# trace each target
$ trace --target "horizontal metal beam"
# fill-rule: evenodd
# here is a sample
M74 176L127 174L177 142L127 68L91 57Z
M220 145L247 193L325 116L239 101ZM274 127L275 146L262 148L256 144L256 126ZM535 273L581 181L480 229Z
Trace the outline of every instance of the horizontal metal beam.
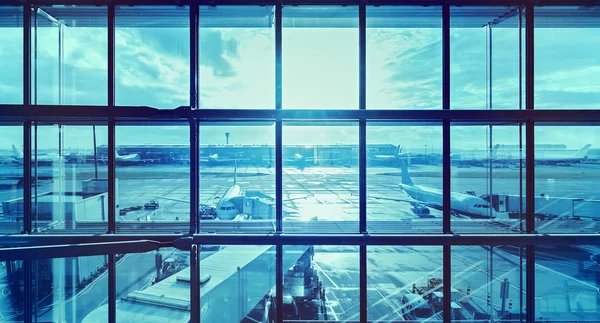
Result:
M366 2L370 5L441 5L445 3L452 5L469 6L469 5L480 6L490 5L497 6L524 5L529 2L533 2L537 5L550 6L583 6L598 5L598 0L370 0ZM29 3L33 5L69 4L74 5L107 5L110 1L116 5L189 5L191 0L3 0L2 5L21 5ZM358 5L365 2L365 0L198 0L199 5L274 5L278 3L285 5Z
M454 122L495 124L511 122L523 122L528 121L557 123L582 122L600 124L600 109L596 110L286 110L264 109L253 110L239 109L205 109L193 110L186 106L170 109L159 109L142 106L115 106L115 109L109 109L105 106L48 106L0 105L0 121L32 119L39 121L49 120L72 121L98 120L103 121L113 118L117 121L141 121L154 120L158 122L173 121L186 121L190 119L196 119L202 121L287 121L301 120L310 121L357 121L361 120L374 121L433 122L440 122L446 120Z
M107 242L91 243L73 244L51 245L34 246L7 248L0 249L0 261L28 260L52 258L58 258L102 255L120 253L142 253L159 249L161 245L158 241L138 240L136 241L127 241Z
M174 242L178 247L185 250L187 245L194 243L202 245L345 245L412 245L416 246L457 245L600 245L600 234L466 234L360 234L332 234L328 235L318 234L197 234L192 236L171 234L140 234L66 235L41 234L37 235L8 235L0 237L0 245L15 247L60 244L73 244L149 240L161 243L161 247L173 246Z

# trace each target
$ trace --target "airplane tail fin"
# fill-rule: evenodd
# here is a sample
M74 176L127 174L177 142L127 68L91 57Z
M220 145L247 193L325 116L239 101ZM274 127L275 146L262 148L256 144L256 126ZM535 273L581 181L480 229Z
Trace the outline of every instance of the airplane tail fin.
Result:
M574 154L573 155L574 158L586 158L590 149L591 145L592 144L587 144L579 150Z
M14 157L16 157L18 159L23 159L24 156L23 152L20 148L13 144L12 146Z
M489 154L490 159L496 159L498 150L499 150L500 144L495 144L490 151L490 156Z
M398 145L397 154L399 156L401 155L402 151L402 146L400 145Z
M118 153L117 149L115 149L115 159L118 158L122 157L118 154Z
M409 185L413 185L413 183L408 172L408 168L405 162L401 160L400 165L400 166L402 174L402 184Z

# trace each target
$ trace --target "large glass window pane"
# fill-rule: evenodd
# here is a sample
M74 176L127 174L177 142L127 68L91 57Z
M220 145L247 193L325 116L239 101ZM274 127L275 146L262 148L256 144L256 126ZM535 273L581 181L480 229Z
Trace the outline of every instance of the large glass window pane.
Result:
M20 233L23 229L23 185L24 181L23 174L23 155L17 152L22 151L23 135L23 126L9 125L0 125L1 150L0 161L0 193L1 211L2 209L0 232L4 234L15 233Z
M367 319L372 322L397 322L405 320L415 322L419 321L442 322L443 301L443 291L442 248L438 246L380 246L367 248Z
M70 6L56 5L54 6L42 6L37 9L32 26L32 59L32 81L35 85L33 93L32 102L38 104L106 105L108 96L107 89L107 50L108 46L107 31L107 8L100 6L91 7L85 6Z
M535 66L535 109L598 109L600 102L600 62L597 45L600 41L600 26L598 22L600 18L600 6L581 6L565 7L547 6L545 7L535 7L535 40L534 44Z
M200 106L204 108L257 108L264 109L275 108L275 59L274 6L200 6L199 50L200 78Z
M440 124L382 123L367 123L367 216L369 232L442 232L442 166L441 162L442 128Z
M190 69L189 6L117 6L116 11L116 33L115 46L116 58L116 90L115 99L117 105L142 105L160 108L174 108L185 105L189 105Z
M23 18L22 7L18 6L0 6L0 42L2 46L0 50L0 69L3 71L0 80L0 104L18 104L23 103L23 28Z
M118 124L116 130L116 151L117 215L117 230L123 232L138 232L152 228L161 232L180 232L189 230L190 199L189 162L189 123L178 123L168 124L148 123L146 124ZM99 150L99 156L108 157L107 146L101 146Z
M6 261L0 263L0 288L2 293L2 297L0 300L0 314L4 322L21 322L24 320L23 313L23 273L23 261Z
M200 123L200 177L201 231L206 232L215 232L219 231L228 232L236 231L243 232L273 232L275 228L275 168L274 128L272 123L246 123L242 122L232 123Z
M521 232L525 230L525 200L521 198L525 195L525 162L524 149L519 144L525 142L524 131L520 133L518 124L498 125L467 125L453 124L451 128L451 210L453 231L468 232L495 232L500 231L510 233Z
M490 6L482 7L471 6L467 7L451 7L450 12L451 17L450 22L451 26L450 35L451 65L450 63L451 83L450 103L452 109L520 109L519 92L520 58L525 51L519 52L519 43L524 41L518 37L522 31L519 27L519 12L517 7L505 6L500 7Z
M89 313L101 306L106 304L108 297L108 284L107 255L67 258L41 259L33 261L33 289L32 293L33 313L33 322L83 322ZM103 321L107 321L107 316L103 316Z
M359 50L358 41L358 6L284 6L282 21L283 26L282 39L283 78L282 82L283 108L288 109L358 109L359 63L358 54Z
M358 321L360 317L359 305L360 301L359 276L359 246L283 246L283 322L308 321L352 322Z
M96 145L107 144L107 125L58 124L45 123L32 126L32 175L33 179L32 192L32 226L34 232L54 233L61 230L78 231L106 232L106 225L108 217L108 188L106 160L101 158L95 149ZM23 154L22 149L15 149L15 154Z
M574 245L572 246L536 246L535 253L535 279L536 283L535 290L535 316L537 321L552 322L572 322L597 321L600 308L600 295L598 291L600 284L600 272L599 268L600 256L600 245Z
M542 232L591 233L600 231L600 198L597 188L600 183L600 174L598 162L600 156L597 148L600 132L600 127L594 126L559 126L548 124L536 124L535 133L535 208L536 230Z
M452 322L465 322L499 320L503 322L520 322L525 320L526 295L525 290L525 260L526 255L524 246L451 246L451 273L452 283L451 294ZM546 284L542 280L540 284Z
M367 109L441 109L442 49L441 10L441 6L367 6L367 28L366 32L367 48L367 79L366 83L367 95Z
M284 215L283 230L289 232L357 232L358 228L358 127L357 123L324 124L312 123L308 124L298 123L284 123L283 128L283 175L282 173Z

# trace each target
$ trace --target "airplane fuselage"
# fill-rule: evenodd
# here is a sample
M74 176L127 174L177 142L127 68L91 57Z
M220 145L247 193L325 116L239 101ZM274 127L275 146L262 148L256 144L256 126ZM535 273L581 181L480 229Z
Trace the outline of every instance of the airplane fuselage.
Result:
M217 217L221 220L233 220L240 212L236 206L231 200L233 198L238 197L242 195L242 190L240 186L235 184L228 188L219 201L216 206L216 213Z
M477 196L461 193L451 192L451 208L454 212L476 218L495 218L498 214L491 206L489 202ZM436 209L442 209L443 201L443 197L442 190L434 188L418 185L399 184L401 189L405 192L412 198L426 205Z

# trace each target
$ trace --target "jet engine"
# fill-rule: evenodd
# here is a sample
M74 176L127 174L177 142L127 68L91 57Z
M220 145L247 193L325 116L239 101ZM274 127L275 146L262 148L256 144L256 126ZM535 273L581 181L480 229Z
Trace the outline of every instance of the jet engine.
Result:
M412 206L411 209L412 212L417 215L429 215L430 213L430 212L429 208L422 206Z

